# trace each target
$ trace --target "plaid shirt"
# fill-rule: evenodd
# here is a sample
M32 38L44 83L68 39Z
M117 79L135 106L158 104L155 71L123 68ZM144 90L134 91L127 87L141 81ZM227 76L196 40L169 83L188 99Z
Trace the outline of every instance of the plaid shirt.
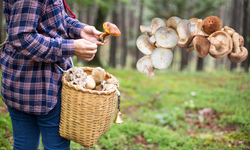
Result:
M57 101L58 90L60 90L62 73L55 65L55 64L59 65L62 69L67 70L72 66L69 58L74 55L74 39L80 38L80 33L84 25L78 21L71 18L66 14L61 0L4 0L3 4L4 12L6 19L6 27L9 42L5 46L1 53L1 67L2 71L1 82L1 95L4 102L9 106L21 111L37 115L46 115L56 105Z

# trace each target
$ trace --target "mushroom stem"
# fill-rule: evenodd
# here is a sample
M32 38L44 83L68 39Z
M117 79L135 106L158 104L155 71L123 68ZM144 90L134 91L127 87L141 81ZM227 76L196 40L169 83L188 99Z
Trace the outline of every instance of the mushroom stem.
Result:
M151 30L151 26L148 26L140 25L140 28L141 32L149 32L150 34Z
M194 45L187 47L186 50L188 52L190 52L194 50Z
M99 37L99 41L104 42L105 38L105 36L108 36L110 34L107 32L103 32Z
M155 67L146 67L145 70L146 75L147 73L147 78L150 78L154 76L155 75L154 68Z

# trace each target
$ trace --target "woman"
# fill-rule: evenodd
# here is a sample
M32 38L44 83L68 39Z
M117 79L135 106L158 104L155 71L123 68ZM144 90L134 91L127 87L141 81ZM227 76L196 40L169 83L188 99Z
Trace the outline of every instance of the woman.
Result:
M56 66L56 64L65 70L73 67L69 57L76 56L87 61L92 60L97 50L97 46L105 44L98 41L98 36L102 33L96 30L94 26L89 26L71 18L65 13L63 1L59 0L3 0L4 13L6 18L6 30L8 34L8 41L5 45L1 53L1 59L2 79L1 90L2 98L8 107L9 113L12 121L14 142L14 149L33 150L39 148L40 133L42 137L42 142L45 149L51 149L62 150L70 149L70 141L59 136L59 128L61 97L61 80L63 73Z

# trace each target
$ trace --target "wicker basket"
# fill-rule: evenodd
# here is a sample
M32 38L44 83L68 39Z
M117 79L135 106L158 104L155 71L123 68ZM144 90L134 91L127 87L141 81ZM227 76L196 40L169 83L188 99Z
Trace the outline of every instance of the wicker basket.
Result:
M100 137L104 134L109 130L113 120L113 117L116 112L117 93L115 89L111 91L100 91L84 89L81 89L71 85L65 79L65 75L63 75L62 80L62 100L61 109L59 130L60 136L73 141L80 144L85 147L89 147L89 148L93 147ZM94 68L82 67L82 68L89 76ZM106 79L115 77L108 73L107 72Z

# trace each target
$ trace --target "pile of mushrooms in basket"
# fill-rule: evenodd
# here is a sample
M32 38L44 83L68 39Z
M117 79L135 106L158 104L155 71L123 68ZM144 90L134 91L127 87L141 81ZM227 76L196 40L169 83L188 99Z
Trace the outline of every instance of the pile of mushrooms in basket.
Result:
M222 27L222 22L218 17L214 16L210 16L204 19L205 20L194 18L187 20L175 16L170 18L165 22L159 18L155 18L151 20L151 25L147 26L140 25L141 32L147 32L147 35L143 35L139 36L136 42L138 48L145 56L138 60L137 65L137 69L142 73L146 73L148 78L155 76L154 69L165 69L171 64L173 57L172 49L176 46L183 47L189 52L194 50L199 57L204 58L209 54L215 58L221 58L227 56L231 61L235 63L239 63L243 61L247 58L248 54L248 50L244 46L244 38L240 35L233 29L227 26Z
M118 82L116 78L110 78L105 81L106 74L105 70L99 67L94 68L91 74L92 75L87 75L84 71L84 70L78 67L72 67L66 72L66 76L65 79L74 86L75 86L82 89L87 89L101 91L108 91L113 89L114 88L118 88L116 87L118 83Z

